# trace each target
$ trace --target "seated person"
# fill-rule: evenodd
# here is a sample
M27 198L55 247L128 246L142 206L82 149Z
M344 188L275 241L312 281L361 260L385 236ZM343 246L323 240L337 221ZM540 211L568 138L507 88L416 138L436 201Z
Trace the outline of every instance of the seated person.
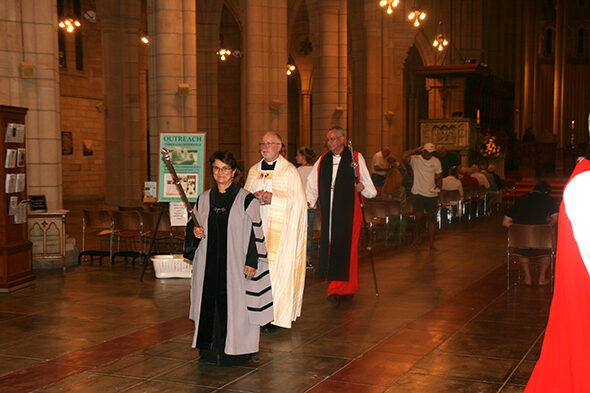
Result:
M485 174L479 172L479 167L475 164L474 163L471 167L471 176L477 179L479 185L487 190L490 189L490 184Z
M384 197L390 198L397 199L401 201L405 200L406 192L403 184L403 180L404 176L407 172L403 164L394 157L390 155L387 160L391 169L388 170L382 189L382 193Z
M385 147L379 151L373 156L371 166L371 177L375 186L378 187L382 187L383 185L388 171L391 167L388 161L391 151L389 147Z
M459 190L461 197L463 196L463 187L461 182L458 178L459 174L458 173L458 166L454 166L449 169L449 176L442 178L442 190Z
M459 169L461 176L460 180L464 189L467 188L472 188L476 190L479 190L480 186L480 184L477 179L470 175L472 174L471 169L468 167L464 167Z
M502 226L509 227L514 223L528 225L540 225L545 224L556 225L558 216L558 207L554 200L550 195L551 191L551 187L546 181L538 181L531 192L526 194L519 198L503 219ZM528 257L521 257L521 262L524 274L524 285L531 286L533 281L531 276L530 269L529 257L538 256L538 251L527 249L525 250L519 250L519 253L528 254ZM538 286L547 286L550 282L547 276L547 272L549 265L549 256L546 256L541 264L538 282Z
M497 189L500 190L504 187L504 184L500 176L495 172L497 167L493 164L489 164L487 168L487 172L489 173L493 176Z

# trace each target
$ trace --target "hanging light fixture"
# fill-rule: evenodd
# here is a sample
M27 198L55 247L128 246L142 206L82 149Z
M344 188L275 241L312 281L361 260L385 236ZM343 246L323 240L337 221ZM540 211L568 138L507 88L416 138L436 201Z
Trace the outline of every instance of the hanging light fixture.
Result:
M413 25L414 27L418 27L420 26L420 22L424 20L426 17L426 13L424 12L417 6L416 1L414 1L414 5L413 9L408 15L408 19L409 21L413 21Z
M294 73L292 72L295 71L296 67L295 65L289 64L288 63L287 68L286 74L289 76L290 76Z
M146 44L146 45L150 43L149 38L147 35L143 35L140 37L140 41L145 44Z
M75 29L80 27L82 25L81 24L78 20L70 18L66 18L66 19L59 21L58 26L63 29L65 29L68 33L72 33Z
M432 44L434 48L435 48L440 52L441 52L448 46L449 42L445 37L443 33L442 32L442 21L439 21L437 34Z
M233 53L228 49L223 49L222 47L217 53L219 56L221 61L225 61L227 57L228 56L229 56Z
M393 8L397 7L399 3L399 0L381 0L379 4L381 7L385 7L387 4L387 14L392 14L393 12Z

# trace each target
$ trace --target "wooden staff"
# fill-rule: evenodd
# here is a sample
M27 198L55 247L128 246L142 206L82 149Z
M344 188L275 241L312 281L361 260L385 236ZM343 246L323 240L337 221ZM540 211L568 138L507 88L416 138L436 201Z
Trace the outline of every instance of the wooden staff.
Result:
M161 148L162 158L163 159L172 177L174 183L183 202L188 213L195 224L196 227L199 227L199 224L190 205L190 204L176 172L171 160L169 151L165 148Z
M362 214L363 223L365 227L365 233L367 237L367 249L369 253L375 290L377 298L379 295L376 274L373 256L372 253L372 247L370 237L367 231L367 227L362 200L360 192L357 192L358 194L360 206ZM352 161L350 165L353 169L354 174L355 178L355 184L360 181L359 176L357 170L359 163L355 160L354 151L351 140L348 140L348 149L351 151Z

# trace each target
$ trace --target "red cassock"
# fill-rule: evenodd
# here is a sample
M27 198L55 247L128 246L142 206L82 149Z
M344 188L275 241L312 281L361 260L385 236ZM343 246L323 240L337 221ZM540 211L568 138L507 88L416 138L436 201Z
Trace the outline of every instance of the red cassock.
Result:
M559 214L557 253L554 293L540 357L526 388L525 393L551 392L562 393L590 393L590 276L582 258L578 244L575 239L570 219L566 213L566 207L562 201ZM578 175L584 172L590 171L590 160L584 159L576 167L568 183ZM586 196L590 194L589 186ZM590 221L587 225L590 231Z

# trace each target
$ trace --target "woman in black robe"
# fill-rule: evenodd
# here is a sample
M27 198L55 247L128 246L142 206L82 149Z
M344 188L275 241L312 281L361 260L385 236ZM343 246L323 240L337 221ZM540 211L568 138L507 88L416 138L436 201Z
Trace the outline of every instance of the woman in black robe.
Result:
M213 177L217 185L202 194L195 205L195 214L203 226L195 228L191 221L187 227L187 236L194 233L196 249L191 296L191 315L195 322L195 334L193 346L200 349L200 363L213 363L229 366L247 361L258 348L258 334L262 315L272 318L272 301L266 263L266 252L262 231L258 235L259 209L255 197L232 182L237 164L230 152L215 152L210 159ZM257 286L256 290L248 290L253 285ZM243 237L244 228L250 228ZM231 330L228 337L228 326L232 326Z

